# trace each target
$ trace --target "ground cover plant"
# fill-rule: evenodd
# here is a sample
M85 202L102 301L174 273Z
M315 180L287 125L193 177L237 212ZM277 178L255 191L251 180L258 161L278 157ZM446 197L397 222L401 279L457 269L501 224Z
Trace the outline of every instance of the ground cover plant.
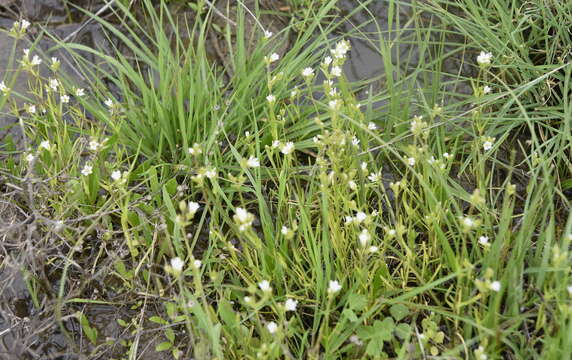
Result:
M2 236L2 270L17 269L26 284L34 314L42 314L29 327L60 334L68 343L59 354L44 355L37 346L43 335L39 330L20 350L20 358L76 358L135 359L154 350L150 358L201 359L386 359L566 359L572 357L572 284L570 270L572 163L571 50L572 4L553 1L385 1L388 25L372 33L366 25L376 24L371 1L358 2L347 12L336 1L286 2L295 14L280 28L270 32L268 23L251 20L279 10L236 5L231 16L213 2L191 1L192 21L184 21L169 11L169 2L116 3L108 10L123 22L120 28L99 14L85 13L108 33L108 50L60 41L47 32L55 45L44 53L26 35L30 23L19 19L7 33L30 48L23 54L12 53L19 72L30 75L30 94L12 91L18 71L0 79L0 111L16 116L25 135L23 146L6 138L1 146ZM368 42L383 61L384 70L374 78L350 82L345 75L355 38ZM111 336L92 314L94 307L121 308ZM64 49L86 81L80 84L61 71L61 61L49 52ZM225 61L215 60L209 52L213 30L231 54ZM371 23L358 24L348 33L339 27L357 13L370 14ZM23 320L16 320L2 335L17 332ZM225 27L213 26L216 18L225 20ZM87 61L83 54L94 55L96 62Z

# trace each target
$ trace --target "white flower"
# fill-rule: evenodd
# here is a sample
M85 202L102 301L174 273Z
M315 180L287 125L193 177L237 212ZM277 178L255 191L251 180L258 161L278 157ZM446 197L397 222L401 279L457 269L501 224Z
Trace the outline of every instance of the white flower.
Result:
M352 145L356 146L357 147L359 146L360 142L360 140L356 137L354 136L352 140Z
M381 171L380 171L376 173L374 172L370 173L370 174L368 177L368 178L372 183L376 183L380 181L382 179L382 175Z
M277 324L274 322L269 322L266 326L267 330L272 334L276 333L278 328Z
M351 190L355 190L357 189L357 185L355 181L351 180L348 183L348 185Z
M28 108L28 112L31 114L35 114L36 112L36 106L34 105L29 105Z
M198 270L202 265L202 261L197 259L193 261L193 267Z
M432 156L427 160L429 164L434 164L436 161L435 157L433 156Z
M369 165L365 162L362 162L360 165L361 170L364 172L368 171L367 170L367 166Z
M298 302L298 301L291 299L287 299L284 305L286 311L296 311L297 306Z
M330 279L329 284L327 291L330 294L334 294L340 291L342 288L341 284L337 281L335 280L331 280Z
M274 33L268 30L265 30L264 32L264 36L266 39L270 38L273 34Z
M36 66L41 64L42 62L42 60L36 55L35 54L31 62L32 65L36 65Z
M121 179L122 175L121 171L117 170L116 170L112 172L111 176L112 180L117 181Z
M274 149L279 147L281 146L281 142L278 140L274 140L272 143L272 148L274 148Z
M91 165L86 164L82 170L81 169L81 174L85 176L89 176L93 171L93 166Z
M65 104L69 103L70 99L71 98L67 95L63 95L60 97L60 101Z
M271 292L272 290L272 286L271 288L270 284L268 280L264 280L260 282L259 281L258 285L260 289L264 292Z
M391 229L387 232L390 237L394 237L396 234L397 233L395 229Z
M342 74L342 69L338 66L333 66L331 70L331 74L335 77L340 77Z
M281 230L281 234L283 235L287 235L289 231L289 228L285 226L282 226Z
M451 159L452 157L452 155L447 152L445 152L444 154L443 152L443 157L446 159Z
M354 344L359 346L363 345L363 343L358 336L354 334L355 335L350 336L349 341Z
M371 239L371 236L367 229L363 229L359 236L358 236L360 244L364 248Z
M488 86L484 86L483 89L483 94L490 94L492 92L492 88L491 87L487 85Z
M276 99L274 95L270 94L266 97L266 99L268 102L269 103L274 103Z
M49 151L51 147L51 146L48 140L45 140L40 143L39 147Z
M239 231L244 231L249 228L252 224L254 220L254 215L253 215L243 208L237 207L235 211L235 214L233 218L235 222L239 225Z
M474 220L472 218L468 217L463 217L465 218L462 218L463 225L468 228L471 228L475 226L476 224Z
M104 103L106 106L110 108L113 107L113 100L109 98L105 100Z
M58 80L56 79L50 79L49 82L49 86L52 90L56 91L58 87L60 84Z
M489 238L486 236L480 236L478 240L478 242L482 245L488 245L489 243Z
M379 247L375 246L370 246L368 250L370 253L374 253L378 251L379 249Z
M253 301L252 297L248 296L246 296L243 298L244 302L249 303L251 303Z
M6 86L4 81L3 81L1 82L0 83L0 91L4 93L7 93L11 90Z
M76 89L75 95L78 97L81 97L85 95L85 90L83 88L80 88Z
M374 131L372 130L376 130L377 129L377 125L375 123L371 122L369 122L368 125L368 129Z
M314 74L314 70L310 67L305 67L307 68L303 69L302 74L303 77L312 77Z
M20 30L24 32L25 31L28 29L31 24L30 23L30 22L24 19L22 19L20 23Z
M567 289L567 290L570 296L571 295L572 297L572 286L568 286Z
M24 57L26 58L30 57L29 56L30 49L28 48L24 49L23 48Z
M331 54L336 58L344 58L346 54L349 50L349 42L343 40L339 42L336 45L335 49L330 50Z
M265 57L265 59L268 63L272 63L278 60L280 56L276 53L273 53L269 56L271 57Z
M492 53L483 51L481 51L477 58L477 63L479 63L481 65L489 65L491 62L493 56Z
M184 266L184 262L181 258L177 257L170 259L171 268L176 274L180 274L182 271Z
M411 157L409 157L407 161L409 162L407 163L411 166L414 166L416 161L415 158Z
M490 283L490 288L492 291L499 292L501 288L501 283L498 281L494 281Z
M333 110L337 110L338 109L340 105L340 101L337 99L333 99L335 100L330 100L328 103L329 108Z
M326 56L324 59L323 64L327 66L331 64L332 62L332 58L330 56Z
M101 146L101 144L95 140L91 140L88 145L88 148L92 151L97 151Z
M27 162L32 162L35 158L36 157L32 154L28 154L25 158Z
M59 64L60 62L58 58L56 57L51 57L52 64Z
M358 224L366 220L367 216L364 212L357 212L355 218L354 218L355 220Z
M200 205L196 202L191 201L191 202L188 203L188 212L192 214L194 214L200 209Z
M484 151L489 151L492 147L495 140L495 138L489 137L488 137L484 139L483 146Z
M259 159L255 157L251 156L247 161L246 163L248 167L253 168L259 167L260 165Z
M207 178L212 179L216 177L217 175L217 173L216 168L210 168L205 171L205 175Z
M291 153L295 150L295 146L293 142L287 142L282 146L281 151L284 155L292 154Z

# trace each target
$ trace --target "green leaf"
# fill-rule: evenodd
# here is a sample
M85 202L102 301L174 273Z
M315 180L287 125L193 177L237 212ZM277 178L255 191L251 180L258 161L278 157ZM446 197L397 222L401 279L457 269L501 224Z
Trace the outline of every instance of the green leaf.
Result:
M91 327L87 318L83 313L77 313L82 329L85 334L89 340L92 344L96 345L97 341L97 333L98 333L96 328Z
M382 341L389 341L392 337L392 333L395 328L395 324L393 318L387 317L382 321L376 320L373 325L374 333L376 338Z
M170 342L173 343L175 342L175 333L172 328L167 328L165 331L165 335Z
M395 330L397 336L401 338L402 339L407 339L411 333L411 328L409 324L405 323L401 323L399 324L398 324Z
M166 341L159 344L155 347L155 351L158 352L169 350L172 346L172 343Z
M367 297L363 295L359 294L350 294L348 298L347 302L350 309L359 311L364 309L367 304Z
M167 325L168 323L167 321L158 316L152 316L148 319L152 322L162 325Z
M342 315L346 318L351 322L358 322L359 319L358 318L352 309L344 309L342 313Z
M399 321L401 320L409 314L409 310L405 305L401 304L396 304L390 307L390 313L395 320L395 321Z
M119 319L116 320L119 325L123 327L127 327L129 324L125 321L124 320L119 318Z

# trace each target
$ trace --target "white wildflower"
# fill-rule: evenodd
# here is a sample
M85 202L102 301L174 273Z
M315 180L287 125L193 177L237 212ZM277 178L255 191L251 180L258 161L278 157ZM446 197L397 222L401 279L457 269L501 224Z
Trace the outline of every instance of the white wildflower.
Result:
M49 87L55 92L60 84L59 80L55 79L50 79L49 82Z
M121 179L122 175L121 171L117 170L116 170L112 172L111 177L113 181L117 181Z
M260 163L258 158L251 156L247 161L246 163L248 167L252 168L256 168L260 166Z
M277 332L278 328L277 324L274 322L269 322L266 326L266 327L269 332L269 333L273 334Z
M0 92L2 92L6 94L11 90L6 86L4 81L3 81L1 82L0 83Z
M368 178L372 183L376 183L382 180L382 175L381 171L378 172L371 172Z
M182 271L184 266L184 262L181 258L177 257L176 257L170 260L170 262L171 268L175 274L179 275Z
M312 77L314 74L314 69L313 69L310 67L306 67L302 72L302 76L306 78Z
M272 291L272 286L271 288L270 284L268 280L263 280L257 284L262 291L267 293Z
M273 33L273 32L266 30L264 32L264 38L268 39L268 38L272 37Z
M358 235L359 241L361 246L364 247L368 244L371 239L371 236L367 229L363 229L362 232Z
M330 279L329 284L327 291L330 294L334 294L340 291L342 288L341 284L337 281L335 280L331 280Z
M491 87L487 85L488 86L484 86L483 89L483 94L490 94L492 92L492 88Z
M490 64L493 57L492 53L483 51L481 51L479 55L477 57L477 63L479 63L481 65L488 65Z
M490 286L489 286L492 291L499 292L501 288L501 283L498 281L494 281L490 283Z
M292 153L295 149L295 146L293 142L287 142L282 146L281 151L284 155L288 155Z
M489 238L486 236L480 236L478 240L478 241L481 245L485 245L483 246L489 245Z
M326 56L324 59L323 64L327 66L329 66L332 62L333 61L331 57L330 56Z
M370 253L374 253L378 251L379 249L379 247L377 246L370 246L368 250Z
M331 70L331 74L335 77L340 77L342 74L342 69L338 66L333 66Z
M45 140L40 143L39 147L49 151L51 149L51 145L48 140Z
M202 261L197 259L193 261L193 268L199 270L202 265Z
M89 176L93 171L93 166L88 164L87 163L81 171L81 174L84 176Z
M81 97L85 95L85 90L83 88L80 88L76 89L75 95L78 97Z
M68 102L69 104L70 99L71 98L67 95L62 95L60 98L61 103L67 104Z
M267 99L268 103L272 103L271 104L275 102L276 99L274 95L270 94L266 97L266 101Z
M104 103L108 108L112 108L114 103L113 104L113 100L109 98L105 100Z
M376 130L377 129L377 125L375 123L371 122L369 122L368 125L368 129L372 131Z
M411 157L410 156L407 160L407 161L410 166L414 166L416 162L415 158Z
M42 62L42 60L36 55L34 55L33 60L32 58L31 64L37 66L41 64Z
M298 301L291 299L287 299L284 305L286 311L296 311L297 305L298 305Z
M27 109L27 111L31 114L35 114L37 110L36 111L36 106L34 105L29 105Z

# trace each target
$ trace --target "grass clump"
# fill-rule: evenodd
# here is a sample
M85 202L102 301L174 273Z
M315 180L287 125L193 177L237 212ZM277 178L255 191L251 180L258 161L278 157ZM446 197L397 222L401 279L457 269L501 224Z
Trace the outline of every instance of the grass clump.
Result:
M184 25L176 22L164 6L145 2L147 27L119 2L114 12L127 20L121 30L95 15L117 46L113 55L83 45L59 44L70 52L91 83L85 90L65 79L53 61L48 77L39 73L31 51L21 63L32 76L32 95L18 115L29 142L25 153L6 154L4 171L25 196L12 198L38 229L36 244L58 285L52 288L34 268L35 258L22 263L35 307L47 306L41 298L53 298L53 317L74 344L83 341L66 330L66 321L80 324L92 357L136 358L143 351L143 334L157 334L154 350L178 358L346 359L351 358L569 358L572 350L569 246L572 239L572 219L570 215L570 60L563 50L572 43L563 28L570 6L530 1L526 11L550 14L512 22L523 8L515 3L438 1L408 4L388 0L390 19L407 9L414 31L392 28L372 34L359 25L353 33L338 34L337 22L323 25L335 2L323 2L305 24L309 33L296 33L292 24L282 30L294 39L284 55L275 54L281 36L256 29L259 42L251 52L243 41L244 18L252 15L239 6L235 42L230 42L234 72L228 81L205 52L211 10ZM386 61L383 73L371 81L349 82L344 75L353 37L369 40ZM123 330L117 341L105 339L87 314L89 306L122 304L138 315L117 320ZM419 60L395 64L391 61L395 46L412 46ZM102 60L95 69L76 53L90 52ZM471 71L447 72L447 61L467 64ZM185 28L191 35L188 43L164 30ZM343 17L339 22L366 8L367 2ZM471 94L450 91L461 86L470 87ZM0 104L9 103L9 88ZM367 99L356 95L369 88Z

